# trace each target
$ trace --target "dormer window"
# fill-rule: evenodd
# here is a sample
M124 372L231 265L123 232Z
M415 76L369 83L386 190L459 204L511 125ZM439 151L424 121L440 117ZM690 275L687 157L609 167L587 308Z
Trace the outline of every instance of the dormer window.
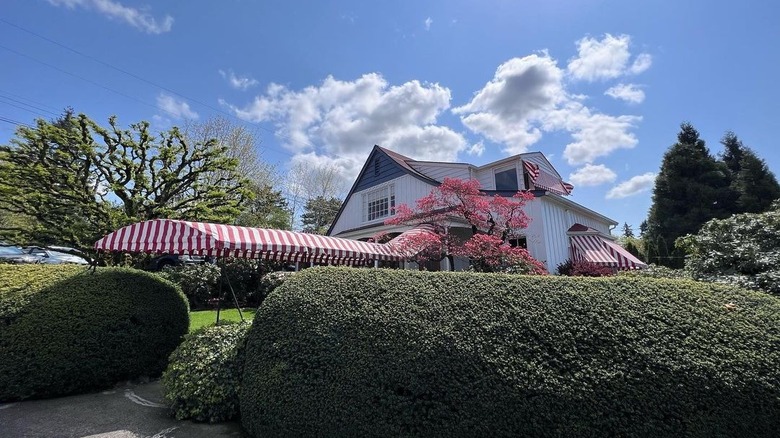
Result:
M517 171L515 167L501 171L497 171L494 173L495 179L495 186L497 191L516 191L519 189Z

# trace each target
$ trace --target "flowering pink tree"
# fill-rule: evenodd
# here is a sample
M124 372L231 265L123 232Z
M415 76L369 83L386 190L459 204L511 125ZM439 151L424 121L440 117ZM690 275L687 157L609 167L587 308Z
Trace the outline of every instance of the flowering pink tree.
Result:
M530 220L523 210L524 205L534 197L530 192L520 191L510 198L497 195L491 197L482 191L476 179L464 180L453 178L445 178L441 185L432 189L430 194L418 200L414 208L402 204L396 208L395 215L384 222L391 225L409 225L432 224L434 233L422 233L413 235L403 243L410 250L423 248L427 251L418 253L428 260L448 258L452 269L453 256L466 256L470 258L475 269L488 272L510 270L527 273L545 273L543 265L534 259L523 248L512 248L507 241L519 235L519 231L527 227ZM472 236L464 241L451 234L449 224L453 221L465 222L471 228ZM409 258L418 262L414 255Z

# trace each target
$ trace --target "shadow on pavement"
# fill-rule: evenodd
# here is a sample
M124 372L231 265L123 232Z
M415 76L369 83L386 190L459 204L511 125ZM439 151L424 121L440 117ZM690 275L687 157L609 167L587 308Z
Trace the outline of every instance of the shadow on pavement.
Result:
M179 421L173 418L164 404L163 391L159 381L141 384L124 384L103 392L49 399L0 404L0 435L6 438L41 437L138 438L143 437L166 438L247 437L237 422L218 423L213 425L188 421Z

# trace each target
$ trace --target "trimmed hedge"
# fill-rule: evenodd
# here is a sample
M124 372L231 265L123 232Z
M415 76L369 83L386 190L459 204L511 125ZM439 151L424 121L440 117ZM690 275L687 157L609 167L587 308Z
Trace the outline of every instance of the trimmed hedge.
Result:
M196 421L217 422L229 420L237 417L239 413L239 402L238 398L244 361L244 350L247 334L252 323L234 323L205 327L187 336L180 346L172 353L168 367L164 373L162 381L166 399L169 403L175 417L180 420L190 418Z
M777 436L780 420L780 301L775 297L726 286L678 280L615 277L593 278L331 268L310 268L295 275L269 296L257 313L248 337L240 406L243 426L255 437L316 436Z
M81 267L53 265L0 265L0 393L0 402L74 394L108 387L120 381L145 376L158 376L165 368L169 354L174 350L188 330L189 317L186 299L178 288L152 274L126 268L99 268L93 273Z

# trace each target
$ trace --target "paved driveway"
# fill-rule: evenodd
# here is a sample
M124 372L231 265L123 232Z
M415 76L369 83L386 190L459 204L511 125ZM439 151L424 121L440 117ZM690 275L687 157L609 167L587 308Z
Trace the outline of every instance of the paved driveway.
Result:
M171 417L163 403L162 389L159 381L142 384L125 384L103 392L52 399L0 404L0 436L5 438L40 437L138 438L142 437L169 438L246 437L238 423L234 422L211 425L186 421L178 421Z

